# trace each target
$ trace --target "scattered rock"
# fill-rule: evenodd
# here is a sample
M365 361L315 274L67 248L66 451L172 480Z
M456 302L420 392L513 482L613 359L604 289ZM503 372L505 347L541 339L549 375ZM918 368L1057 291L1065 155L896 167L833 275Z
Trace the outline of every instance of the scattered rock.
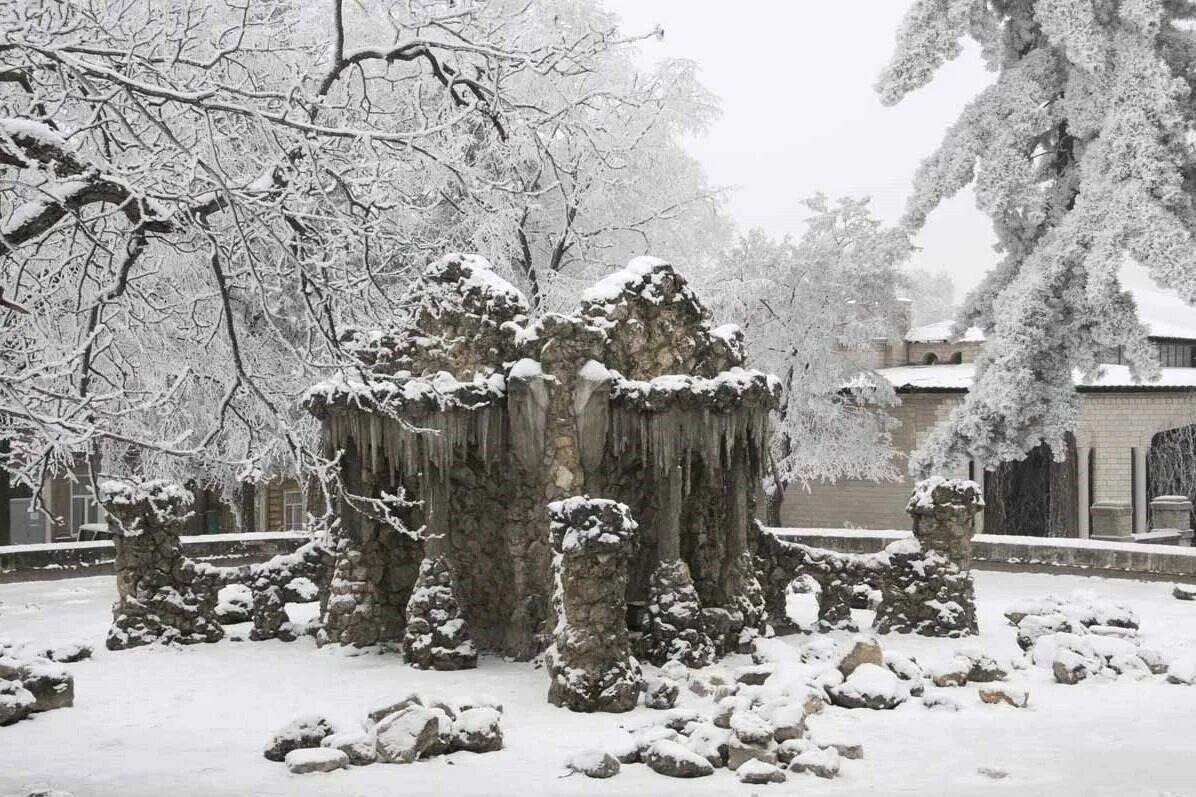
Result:
M685 745L690 750L706 759L715 768L726 766L729 751L729 742L732 734L729 730L718 727L710 723L699 723L691 727Z
M67 643L48 649L42 653L44 657L53 661L61 663L75 663L90 658L93 654L92 646L82 643Z
M977 769L978 774L991 779L1000 780L1007 778L1010 774L1006 771L989 767L981 767Z
M680 693L680 685L673 679L663 678L651 678L647 680L647 688L645 694L645 704L648 708L661 710L670 709L675 705Z
M853 638L850 649L839 661L837 667L845 678L851 675L859 665L867 663L883 667L883 655L879 643L873 638L861 635Z
M922 703L928 709L933 710L960 711L962 707L956 699L947 695L935 694L924 696Z
M908 690L902 686L896 675L878 664L864 663L859 665L843 683L827 690L834 704L846 708L867 708L879 710L892 709L904 702L908 697Z
M496 751L502 749L503 737L500 724L501 716L495 709L482 707L465 710L453 721L452 728L454 749L480 753Z
M1075 629L1069 619L1062 612L1044 615L1027 615L1017 625L1017 643L1022 650L1030 650L1039 638L1046 635L1058 633L1070 633Z
M383 719L402 710L411 706L422 706L422 701L418 694L412 693L401 699L370 711L367 716L368 720L367 725L372 727L378 723Z
M749 744L766 744L773 739L773 728L771 724L758 714L752 711L736 711L731 717L729 725L730 729L740 741Z
M300 748L287 753L284 759L287 769L294 774L303 774L315 772L329 772L348 767L350 758L342 751L334 748Z
M772 764L777 763L777 745L770 736L765 742L750 742L739 738L733 731L727 744L727 755L726 766L732 770L736 770L746 762L752 760L759 760Z
M570 771L579 773L591 778L604 779L612 777L620 772L620 761L610 754L594 748L590 748L573 753L568 758L565 765Z
M73 678L65 668L46 659L38 658L21 664L20 670L20 679L24 687L34 695L36 701L30 710L35 713L73 706L74 684Z
M932 668L930 675L935 686L942 687L963 687L967 682L969 673L972 667L972 661L966 657L957 655L945 664Z
M804 707L797 703L789 703L772 711L770 718L773 729L773 738L778 742L802 737L805 732L805 723L806 713Z
M223 625L230 625L248 622L252 619L253 605L253 594L251 588L247 585L238 583L227 585L219 589L215 609L216 620Z
M707 759L669 739L661 739L653 744L644 756L644 761L650 769L662 775L679 778L691 778L707 776L714 772L714 768Z
M775 671L775 664L770 663L760 664L740 667L735 670L734 677L736 682L740 684L758 686L764 684L767 680Z
M1137 629L1119 626L1105 625L1092 625L1087 627L1088 633L1099 636L1115 637L1122 639L1135 639L1137 636Z
M1073 685L1088 678L1092 673L1088 660L1073 651L1066 649L1061 649L1057 653L1052 666L1054 676L1056 681L1062 684Z
M966 677L968 682L987 683L1004 680L1008 674L1007 670L999 665L995 658L981 651L973 650L961 651L959 655L971 662Z
M809 773L824 778L834 778L839 774L840 766L840 755L835 749L831 748L824 749L806 740L793 740L800 747L790 761L789 766L789 771L799 773Z
M832 663L838 659L838 647L830 636L819 635L810 640L803 648L801 654L801 660L805 663Z
M728 671L720 667L706 667L699 670L691 671L689 677L689 688L691 692L700 697L711 697L717 701L735 693L737 686Z
M665 726L679 733L683 733L689 724L703 721L704 717L700 712L694 709L682 709L674 708L668 709L664 722Z
M1147 666L1152 674L1156 675L1165 674L1168 669L1167 663L1160 652L1152 648L1144 647L1139 647L1137 651L1137 655Z
M1180 600L1191 601L1196 600L1196 585L1182 584L1174 584L1172 593L1173 597Z
M438 742L439 732L439 714L421 706L410 706L381 720L375 729L378 760L386 763L403 764L412 763Z
M679 734L668 727L662 726L651 726L634 734L638 758L642 761L650 748L658 741L667 740L673 741L678 740Z
M622 764L637 763L640 759L640 749L637 744L636 738L631 734L623 731L618 731L611 735L601 746L604 751L612 756Z
M787 778L785 772L773 764L767 763L758 759L753 759L742 764L736 771L737 778L741 783L759 785L785 782Z
M360 766L374 763L377 759L376 742L371 734L360 732L347 732L343 733L335 733L324 738L321 743L321 747L339 750L345 754L350 765Z
M981 701L988 704L997 704L1004 703L1021 709L1028 705L1029 695L1028 691L1011 685L1004 684L1002 685L980 687L978 693Z
M29 715L37 701L34 695L17 680L0 680L0 726L10 725L23 719Z
M863 744L856 733L851 729L839 727L831 729L831 728L818 727L812 731L808 738L815 745L820 748L833 748L843 759L860 760L864 755Z
M318 715L307 715L294 720L276 732L264 752L264 758L281 763L291 751L302 749L319 748L324 738L334 733L334 729L327 719Z
M1186 685L1192 685L1196 684L1196 656L1188 656L1172 661L1167 671L1166 681L1171 684Z

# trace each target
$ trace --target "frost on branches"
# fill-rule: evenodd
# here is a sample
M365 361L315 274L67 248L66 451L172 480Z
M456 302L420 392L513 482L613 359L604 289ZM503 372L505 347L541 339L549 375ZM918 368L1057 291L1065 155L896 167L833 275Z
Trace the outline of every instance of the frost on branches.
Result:
M1159 368L1118 272L1128 258L1144 265L1156 281L1196 301L1196 248L1191 240L1196 218L1189 175L1194 164L1192 87L1196 72L1190 53L1196 41L1194 6L1165 0L988 2L981 0L917 0L899 32L896 54L877 85L884 102L893 104L930 81L938 67L959 54L963 37L975 39L996 79L966 107L937 150L919 169L905 221L916 230L939 203L972 183L979 207L992 218L1003 260L968 299L957 324L983 326L989 341L977 363L977 380L962 406L928 439L915 464L925 472L971 457L988 464L1018 458L1041 442L1064 452L1064 435L1076 422L1077 404L1071 370L1096 377L1100 348L1121 345L1135 375L1148 380Z

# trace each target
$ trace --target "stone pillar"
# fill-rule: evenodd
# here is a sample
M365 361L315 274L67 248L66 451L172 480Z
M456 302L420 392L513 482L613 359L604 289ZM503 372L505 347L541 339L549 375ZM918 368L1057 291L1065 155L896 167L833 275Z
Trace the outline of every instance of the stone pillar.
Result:
M190 493L178 485L162 481L139 483L106 480L100 484L100 498L107 513L116 553L115 563L118 598L113 607L113 622L105 643L110 650L120 650L160 641L186 644L217 641L223 637L223 630L216 617L217 593L197 580L195 565L182 554L179 532L189 515Z
M1148 531L1147 516L1148 505L1146 476L1148 443L1140 443L1133 451L1133 480L1134 532L1141 533Z
M420 669L452 670L469 669L477 667L477 651L470 637L456 593L455 580L449 556L449 489L447 474L433 473L423 487L425 523L424 542L425 557L422 562L406 608L406 623L403 640L404 654L409 664Z
M1192 545L1193 531L1191 523L1192 502L1185 496L1173 495L1156 497L1151 502L1152 530L1178 530L1180 534L1180 545Z
M556 615L552 644L544 656L550 679L548 702L580 712L622 712L634 709L644 685L641 669L631 652L626 619L626 595L630 563L638 543L637 526L625 505L610 500L575 497L548 504L555 584L553 604Z
M1131 487L1133 462L1132 448L1123 446L1104 446L1096 449L1096 464L1095 493L1090 510L1091 523L1090 528L1090 538L1115 541L1128 541L1132 539L1133 525L1133 491Z
M985 468L982 462L974 459L973 464L974 481L977 485L979 489L979 494L982 498L985 492L986 472ZM978 534L984 533L984 526L985 514L982 507L975 515L975 533Z
M1089 492L1090 484L1089 478L1090 472L1090 455L1091 449L1087 446L1077 446L1077 509L1078 537L1086 539L1090 534L1090 505L1091 501Z
M875 629L878 633L897 632L942 637L959 637L977 633L973 582L970 573L971 549L975 514L983 505L979 485L968 480L947 480L940 477L933 477L917 483L906 509L913 517L913 536L890 544L886 549L890 564L881 582L882 601L876 612Z

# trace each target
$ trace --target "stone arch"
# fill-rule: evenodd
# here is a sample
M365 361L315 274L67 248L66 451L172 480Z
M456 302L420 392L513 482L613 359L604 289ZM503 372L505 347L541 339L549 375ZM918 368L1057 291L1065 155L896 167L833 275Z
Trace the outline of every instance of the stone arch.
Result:
M1190 499L1196 498L1196 421L1179 426L1171 426L1157 432L1150 438L1146 461L1146 494L1148 514L1152 499L1165 495L1182 495ZM1152 519L1150 527L1155 527Z
M928 352L923 358L922 365L933 365L937 363L939 358L934 352Z

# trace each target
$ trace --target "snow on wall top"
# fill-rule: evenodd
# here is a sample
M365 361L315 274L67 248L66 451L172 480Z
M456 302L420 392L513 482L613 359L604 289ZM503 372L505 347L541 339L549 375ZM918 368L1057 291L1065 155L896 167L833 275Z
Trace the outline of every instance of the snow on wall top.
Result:
M757 400L770 408L779 398L782 388L781 380L776 375L734 367L709 378L687 375L663 375L647 381L631 380L618 376L611 385L612 400L635 404L645 410L662 410L672 406L683 397L701 400L703 404L714 404L731 407Z
M632 259L627 266L605 277L583 292L582 301L596 304L600 304L617 300L625 289L631 284L648 276L652 271L661 266L667 265L667 262L659 258L648 256L640 256Z
M340 372L308 389L301 397L301 403L310 408L333 404L369 410L396 411L406 409L438 410L453 409L474 409L491 404L505 395L506 381L502 374L476 375L469 381L460 381L450 373L442 371L427 377L414 377L408 372L397 372L393 377L364 379L359 375Z
M1175 291L1141 288L1129 288L1137 306L1139 319L1146 327L1150 337L1196 340L1196 307L1183 300ZM954 321L944 320L911 328L905 337L906 342L918 343L957 342L980 343L985 340L984 331L977 327L969 327L963 336L956 338L951 332Z
M906 342L918 343L958 342L973 343L983 342L985 338L983 331L977 327L969 327L962 336L957 337L952 334L953 321L945 320L911 328L905 337Z
M971 363L952 365L903 366L878 370L879 375L889 381L897 390L969 390L975 379L975 365ZM1100 374L1092 382L1086 382L1078 371L1073 374L1073 379L1078 388L1113 390L1125 388L1144 389L1196 389L1196 368L1162 368L1160 376L1156 381L1135 381L1127 365L1102 365Z

